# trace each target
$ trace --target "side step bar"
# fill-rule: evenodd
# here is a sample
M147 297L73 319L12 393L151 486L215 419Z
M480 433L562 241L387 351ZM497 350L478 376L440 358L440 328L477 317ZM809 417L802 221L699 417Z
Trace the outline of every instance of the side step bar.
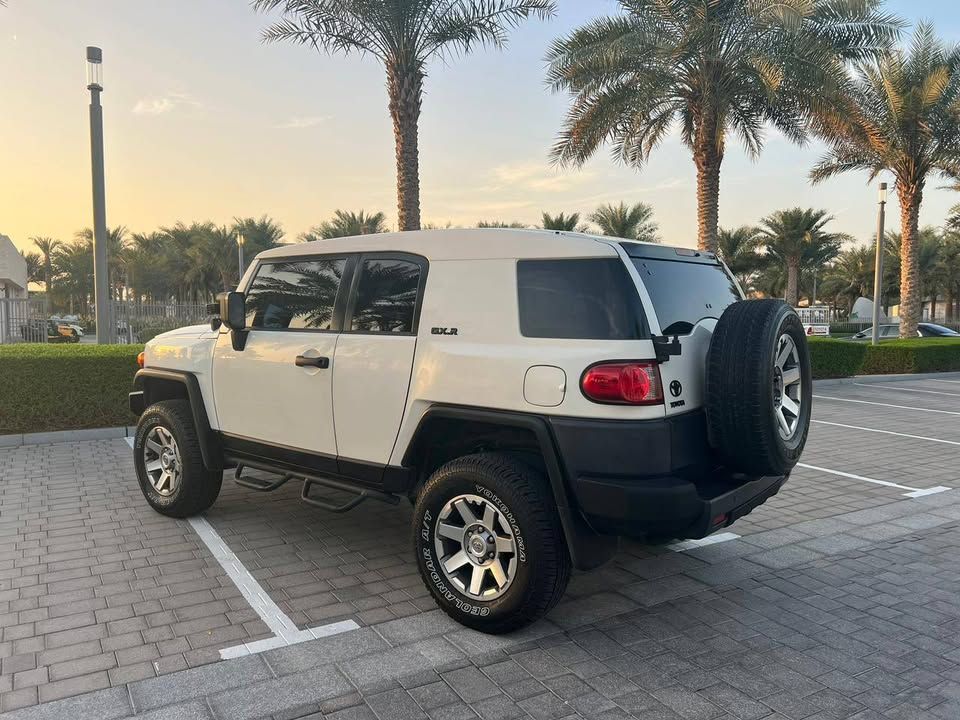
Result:
M335 513L344 513L356 507L365 500L372 499L394 505L399 503L400 498L396 495L362 487L347 481L329 478L313 477L303 477L303 486L300 499L310 505ZM257 469L279 475L279 479L272 482L264 480L241 477L246 465L238 463L234 475L234 481L242 487L261 492L273 492L292 479L298 478L298 475L279 472L265 465L250 464ZM315 485L347 493L354 496L339 504L323 497L310 497L310 490Z

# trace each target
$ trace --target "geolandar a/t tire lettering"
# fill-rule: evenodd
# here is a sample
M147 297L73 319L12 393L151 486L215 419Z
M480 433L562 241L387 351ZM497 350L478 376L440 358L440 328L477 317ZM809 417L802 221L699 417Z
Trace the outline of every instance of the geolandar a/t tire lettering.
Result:
M487 453L457 458L438 469L429 479L416 500L414 541L416 558L423 580L441 609L459 622L483 632L500 633L512 631L546 614L561 597L569 579L570 561L557 514L552 508L544 479L537 471L505 454Z

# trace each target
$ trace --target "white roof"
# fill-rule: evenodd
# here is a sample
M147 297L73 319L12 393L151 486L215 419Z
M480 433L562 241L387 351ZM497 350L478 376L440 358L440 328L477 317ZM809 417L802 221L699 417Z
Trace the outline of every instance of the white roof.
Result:
M421 255L431 260L560 257L613 257L617 254L608 242L615 239L578 233L543 230L485 228L481 229L446 229L372 234L285 245L261 253L257 256L264 259L319 254L358 252L407 252Z

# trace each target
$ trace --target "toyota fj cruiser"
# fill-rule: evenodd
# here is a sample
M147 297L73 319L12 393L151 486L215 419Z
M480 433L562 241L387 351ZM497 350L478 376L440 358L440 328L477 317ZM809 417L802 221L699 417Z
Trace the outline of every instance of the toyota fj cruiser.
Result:
M129 404L140 418L133 449L138 480L149 505L163 514L181 518L203 512L218 496L224 469L235 468L236 481L253 490L269 491L292 479L303 482L302 499L333 512L345 511L368 499L396 504L404 495L414 501L413 543L420 574L440 607L463 624L494 634L517 628L547 613L563 594L572 567L589 570L611 558L619 535L643 538L702 538L742 517L777 492L797 462L806 440L811 408L810 364L803 327L795 312L779 300L745 301L735 280L713 253L572 233L494 229L379 234L278 247L258 255L234 292L223 294L212 324L164 333L147 344ZM267 471L274 481L242 476L246 467ZM342 502L316 493L325 488L341 491Z

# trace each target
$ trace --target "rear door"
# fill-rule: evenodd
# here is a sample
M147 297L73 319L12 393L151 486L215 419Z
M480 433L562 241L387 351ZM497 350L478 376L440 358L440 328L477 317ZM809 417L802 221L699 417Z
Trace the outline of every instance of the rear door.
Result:
M368 253L360 256L347 307L343 330L338 340L333 367L333 406L341 472L378 483L395 443L404 412L417 340L418 321L427 271L427 261L419 256L400 253Z
M332 396L332 364L346 300L346 290L341 281L349 272L352 260L345 256L311 256L307 258L261 262L246 292L248 334L244 350L234 351L228 331L220 334L214 354L213 381L219 426L227 445L256 455L270 449L259 446L273 446L272 453L295 449L326 457L326 469L335 470L337 450L334 426Z
M680 414L703 406L706 375L706 357L714 327L721 314L731 304L743 298L739 287L721 263L712 254L686 249L624 243L620 246L628 256L630 265L641 284L651 332L679 339L683 351L660 365L660 372L664 390L666 415Z

